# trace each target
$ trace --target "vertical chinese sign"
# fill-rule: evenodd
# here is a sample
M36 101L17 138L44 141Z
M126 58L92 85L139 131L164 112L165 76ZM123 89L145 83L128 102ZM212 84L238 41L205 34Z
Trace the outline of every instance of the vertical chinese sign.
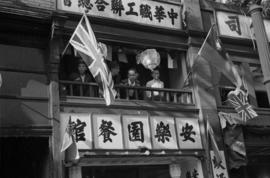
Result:
M122 126L120 115L93 115L92 120L93 118L93 132L95 149L123 149Z
M153 144L153 148L156 149L178 149L177 140L176 135L174 118L170 117L154 116L153 115L150 119L151 125L152 138Z
M199 126L198 119L192 119L176 118L176 126L178 134L177 135L179 140L179 144L181 149L202 149L202 146L200 132Z
M128 149L134 149L143 148L152 149L151 143L148 117L146 116L132 116L124 115L123 118L123 127L125 147Z
M172 4L154 1L148 0L86 0L58 0L58 10L62 10L71 12L76 13L83 13L84 11L88 14L92 16L108 18L123 21L129 22L133 22L141 24L173 29L182 29L181 21L182 21L181 13L182 9L182 5L178 4Z
M220 151L221 159L221 160L222 161L218 162L215 156L214 151L210 151L211 160L212 168L214 176L214 178L229 178L228 175L226 163L224 153L224 151Z
M191 158L183 160L183 162L181 162L181 176L179 177L184 178L203 178L203 174L201 162L201 161L197 159L199 158Z
M92 149L93 142L92 138L92 134L91 130L92 126L90 118L91 118L91 115L89 114L77 114L61 113L60 117L61 121L61 127L60 125L61 134L61 138L63 138L64 133L67 128L68 124L74 128L72 132L73 132L74 138L77 145L77 148L81 150L87 150Z

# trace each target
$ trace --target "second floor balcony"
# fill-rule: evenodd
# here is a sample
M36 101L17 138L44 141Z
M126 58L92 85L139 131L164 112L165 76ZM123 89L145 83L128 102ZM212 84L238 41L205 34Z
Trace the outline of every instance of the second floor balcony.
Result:
M136 87L132 87L119 85L115 85L115 89L117 92L116 101L138 101L157 103L177 104L190 105L194 105L194 99L192 91L190 90L169 89L165 88L160 89L160 88ZM78 98L82 98L95 99L99 98L102 99L102 93L99 89L98 83L84 83L75 81L71 81L61 80L60 83L60 97Z

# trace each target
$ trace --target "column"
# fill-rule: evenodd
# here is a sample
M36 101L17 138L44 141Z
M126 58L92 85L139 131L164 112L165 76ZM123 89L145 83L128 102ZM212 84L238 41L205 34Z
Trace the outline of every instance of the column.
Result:
M264 79L264 84L266 88L268 96L268 100L270 103L270 51L269 47L268 38L266 34L265 27L263 21L262 14L261 16L262 7L258 5L254 4L251 4L249 8L249 13L251 14L252 20L253 25L256 39L258 49L260 61L263 73Z
M82 174L81 167L79 166L71 166L73 167L69 167L69 178L82 178Z

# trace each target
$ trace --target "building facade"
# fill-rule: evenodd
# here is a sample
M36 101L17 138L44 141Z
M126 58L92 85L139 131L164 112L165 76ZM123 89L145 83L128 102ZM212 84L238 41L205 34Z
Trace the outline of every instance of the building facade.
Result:
M270 176L269 170L269 120L270 112L266 89L263 83L259 55L252 42L249 32L240 25L238 28L227 22L233 17L240 19L238 25L249 18L242 14L235 7L224 3L203 0L163 1L124 0L120 1L51 0L41 1L0 1L1 20L0 71L2 82L0 91L1 163L5 168L0 177L62 177L77 178L132 177L136 178L157 177L199 178L208 177L257 177ZM244 125L230 132L221 126L220 113L238 114L228 105L226 95L235 88L221 73L204 59L198 57L198 52L213 22L217 24L219 35L225 47L247 84L250 103L255 106L258 117ZM116 101L107 107L94 79L90 73L82 81L79 77L80 56L68 42L85 11L89 20L97 41L106 44L107 55L105 60L112 73L117 93ZM143 51L154 48L160 56L159 73L164 84L164 88L157 89L146 88L146 83L152 79L150 70L137 63ZM244 142L246 155L244 159L236 160L227 139L229 132L240 137L235 139ZM60 152L68 125L72 125L76 144L72 144L67 150ZM222 162L217 164L207 129L207 122L213 129L214 137L220 151ZM129 77L129 69L135 69L137 79L141 84L132 87L122 83ZM78 148L79 159L76 159ZM266 19L265 25L270 24Z

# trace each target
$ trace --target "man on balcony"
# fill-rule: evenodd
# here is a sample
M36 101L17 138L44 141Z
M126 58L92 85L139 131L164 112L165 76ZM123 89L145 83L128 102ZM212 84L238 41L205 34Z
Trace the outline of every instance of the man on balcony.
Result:
M133 68L132 68L128 70L128 78L121 81L120 85L125 86L132 87L136 87L140 86L140 84L139 80L137 80L138 75L137 71ZM133 89L124 89L124 91L121 91L120 94L120 98L133 99L139 99L139 93L137 89L137 91Z
M152 75L153 79L147 82L146 87L151 88L164 88L164 82L163 82L159 79L160 75L159 71L158 69L154 69L152 72ZM147 98L151 98L155 100L159 100L162 99L163 95L164 95L163 92L155 91L146 91L146 94Z
M94 80L92 76L88 73L87 72L87 67L83 60L80 59L77 67L78 73L73 73L70 75L70 79L73 81L79 82L77 83L79 84L75 84L73 88L73 95L76 96L94 96L94 92L95 94L93 87L90 87L92 86L85 84L87 83L94 82Z

